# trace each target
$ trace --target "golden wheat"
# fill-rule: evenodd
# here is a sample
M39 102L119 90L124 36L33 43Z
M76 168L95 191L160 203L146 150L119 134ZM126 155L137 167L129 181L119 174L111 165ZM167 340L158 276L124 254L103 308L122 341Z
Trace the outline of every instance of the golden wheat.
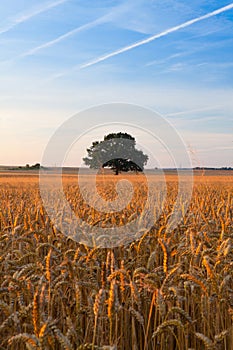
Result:
M166 175L168 196L163 204L163 212L150 230L135 233L135 239L132 243L112 249L89 248L86 244L80 244L65 236L55 228L46 213L39 196L38 181L36 176L0 174L0 310L0 350L29 350L92 349L98 350L111 349L159 350L216 349L233 350L233 241L233 174L228 173L217 176L213 174L202 176L196 175L192 199L187 213L174 231L170 233L166 230L177 193L177 176ZM98 227L107 227L122 226L142 213L147 197L147 186L143 176L127 175L134 188L134 195L131 202L122 211L105 214L86 205L76 184L76 176L63 176L63 182L66 196L76 214L89 224ZM98 193L110 201L116 197L115 184L121 177L108 176L97 178ZM60 219L64 218L65 213L60 212ZM54 198L54 209L57 204Z

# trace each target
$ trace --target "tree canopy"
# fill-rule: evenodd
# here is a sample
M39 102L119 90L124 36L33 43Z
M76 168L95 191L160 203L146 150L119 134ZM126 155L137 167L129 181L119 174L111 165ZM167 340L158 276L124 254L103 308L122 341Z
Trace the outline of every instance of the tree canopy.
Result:
M84 163L91 168L103 168L107 167L112 169L117 176L121 172L135 171L140 172L144 170L144 166L147 162L148 158L142 151L135 148L136 142L134 137L127 133L117 132L119 133L111 133L104 137L104 141L94 141L91 147L87 149L88 156L83 159Z

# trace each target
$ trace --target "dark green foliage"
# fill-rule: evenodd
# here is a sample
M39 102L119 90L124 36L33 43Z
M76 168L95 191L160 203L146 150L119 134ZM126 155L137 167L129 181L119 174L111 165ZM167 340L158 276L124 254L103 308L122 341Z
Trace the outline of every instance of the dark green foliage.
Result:
M90 168L97 168L106 167L110 168L114 171L117 176L119 172L124 172L133 171L140 172L144 170L144 166L147 162L148 158L142 151L135 148L135 138L130 135L126 133L118 132L120 133L112 133L105 136L103 141L97 141L93 142L91 147L87 149L88 156L82 159L86 165L90 166Z

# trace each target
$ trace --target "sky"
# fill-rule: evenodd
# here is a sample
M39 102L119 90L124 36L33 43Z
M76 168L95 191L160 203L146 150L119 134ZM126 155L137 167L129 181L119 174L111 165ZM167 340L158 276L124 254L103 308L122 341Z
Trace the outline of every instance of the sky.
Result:
M0 143L1 150L0 165L22 165L41 162L47 144L57 128L74 115L94 106L116 102L135 104L157 112L169 122L182 139L194 166L233 166L233 2L228 1L186 0L127 0L123 1L109 0L43 0L39 2L34 0L1 0L0 5ZM101 138L112 130L111 126L101 127L101 118L96 117L91 131L87 131L73 155L68 157L66 165L82 165L82 157L86 156L85 150L96 137ZM160 162L166 168L172 165L157 145L152 145L145 132L135 129L137 122L135 118L135 125L120 131L135 131L136 141L146 149L160 157ZM156 120L152 116L150 121L143 126L150 131L152 123L156 133ZM151 159L149 166L155 165Z

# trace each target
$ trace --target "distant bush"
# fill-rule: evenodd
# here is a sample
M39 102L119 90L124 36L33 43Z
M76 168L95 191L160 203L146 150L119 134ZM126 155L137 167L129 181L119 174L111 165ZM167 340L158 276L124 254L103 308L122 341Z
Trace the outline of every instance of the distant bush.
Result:
M41 167L40 163L37 163L31 166L28 164L25 165L25 169L29 170L32 169L40 169ZM19 169L22 169L22 167L19 167Z

